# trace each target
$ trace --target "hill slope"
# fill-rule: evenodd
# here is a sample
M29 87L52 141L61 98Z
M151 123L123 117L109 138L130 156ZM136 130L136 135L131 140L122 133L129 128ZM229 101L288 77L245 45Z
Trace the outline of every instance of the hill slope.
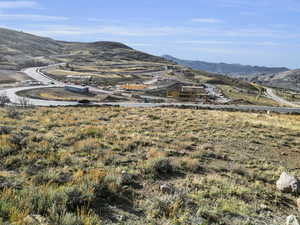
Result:
M193 224L228 225L253 224L257 225L274 224L283 224L287 215L297 214L297 208L294 202L298 197L276 191L276 182L282 171L291 171L299 178L299 150L300 117L295 115L269 115L250 113L171 109L143 109L104 107L100 108L63 108L36 108L17 111L18 119L13 118L7 109L0 109L0 191L0 224L24 224L25 219L34 215L45 220L45 224L129 224L133 225L148 224L176 224L189 225ZM76 221L68 223L64 221Z
M280 67L279 68L273 67L264 67L254 66L235 64L217 63L213 63L201 61L184 60L173 57L168 55L164 55L163 58L167 59L182 65L190 67L194 69L217 73L226 74L232 76L248 75L253 74L266 74L282 72L290 70L288 68Z
M265 76L257 76L251 79L251 81L263 84L269 86L277 87L281 88L294 90L296 91L300 91L300 69L296 69L298 70L294 70L278 73Z
M24 67L47 64L58 62L92 62L98 59L105 60L133 60L157 62L167 62L164 59L141 52L135 50L123 44L114 42L99 42L89 43L69 42L57 41L52 39L33 35L8 29L0 28L0 69L19 69Z

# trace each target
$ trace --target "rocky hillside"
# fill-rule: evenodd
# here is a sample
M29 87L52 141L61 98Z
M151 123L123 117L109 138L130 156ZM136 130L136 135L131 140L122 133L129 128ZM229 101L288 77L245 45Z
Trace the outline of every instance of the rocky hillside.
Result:
M164 58L182 65L190 67L194 69L223 74L229 75L234 77L239 76L251 75L256 74L256 75L269 74L283 72L287 71L290 69L283 67L278 67L280 68L272 67L265 67L253 66L236 64L216 63L215 63L200 61L184 60L176 58L173 57L168 55L163 55L165 56L161 56Z
M30 66L49 64L59 62L93 62L97 60L114 60L112 61L121 60L133 60L157 62L167 62L164 59L141 52L135 50L123 44L114 42L98 42L90 43L68 42L57 41L52 39L33 35L8 29L0 28L0 69L10 69L12 70Z
M296 69L298 70L293 70L285 72L278 73L265 76L256 76L250 79L250 81L260 83L269 86L277 87L282 88L289 89L297 91L300 91L300 69Z

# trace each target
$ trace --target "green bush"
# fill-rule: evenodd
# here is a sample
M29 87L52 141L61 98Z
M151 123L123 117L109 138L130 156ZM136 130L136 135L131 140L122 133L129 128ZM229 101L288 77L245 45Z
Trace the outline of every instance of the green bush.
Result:
M172 174L177 171L176 170L175 166L171 163L170 159L163 157L162 158L158 158L153 160L148 161L148 165L147 163L145 172L150 175L154 178L159 178L164 177Z

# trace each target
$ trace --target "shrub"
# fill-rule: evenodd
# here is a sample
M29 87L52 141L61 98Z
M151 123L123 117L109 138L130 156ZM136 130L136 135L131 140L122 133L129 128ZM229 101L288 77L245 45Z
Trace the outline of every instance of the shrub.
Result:
M180 212L181 214L184 209L184 205L185 201L184 195L169 195L158 198L155 198L150 204L150 208L149 212L148 217L153 218L160 218L164 217L169 218L176 218Z
M202 169L200 165L200 163L198 159L194 159L187 157L183 157L178 160L178 164L179 163L181 168L186 171L191 172L198 172Z
M12 119L18 119L19 117L19 113L15 107L9 107L7 110L7 116Z
M84 187L80 189L81 188L75 187L71 187L66 190L67 200L66 206L69 211L76 212L77 209L83 206L88 205L89 205L92 200L93 200L94 196L89 194L85 189Z
M0 107L2 107L9 103L10 103L10 99L4 94L2 95L0 95Z
M147 166L146 169L146 173L150 174L154 177L152 178L159 178L163 176L169 175L175 172L175 168L174 165L171 164L170 159L163 157L164 158L160 158L152 160L149 161Z
M11 128L6 126L0 126L0 135L7 134L9 134L11 132Z
M67 212L67 210L65 209L58 209L54 206L53 206L50 211L50 214L49 219L51 223L51 224L68 225L84 225L84 224L80 217L72 213Z
M14 145L16 148L17 149L21 149L23 146L23 148L26 147L26 140L27 134L19 132L19 133L12 134L9 139L10 143Z

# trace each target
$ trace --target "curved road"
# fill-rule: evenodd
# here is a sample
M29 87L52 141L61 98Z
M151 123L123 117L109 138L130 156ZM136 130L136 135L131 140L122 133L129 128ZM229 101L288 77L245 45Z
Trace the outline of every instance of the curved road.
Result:
M281 104L290 106L295 107L300 107L300 104L295 103L291 102L288 101L276 95L273 91L274 90L270 88L266 88L266 93L268 97Z
M268 111L282 113L300 113L300 108L273 107L263 106L237 105L215 105L201 104L179 103L141 103L123 102L119 103L113 102L109 102L105 103L94 103L90 105L104 106L109 105L113 106L134 107L186 107L204 109L221 109L247 111ZM34 89L54 87L63 87L66 85L61 82L48 77L40 72L43 67L37 67L33 68L29 68L22 71L30 77L42 83L43 85L31 87L21 87L8 89L4 90L0 90L0 95L6 94L12 103L19 104L24 97L19 97L16 93L20 91ZM68 106L81 105L76 102L64 101L60 101L42 100L29 98L25 98L31 105L40 106ZM111 94L113 92L106 91L99 89L90 87L92 91L94 91ZM269 91L268 94L273 93Z

